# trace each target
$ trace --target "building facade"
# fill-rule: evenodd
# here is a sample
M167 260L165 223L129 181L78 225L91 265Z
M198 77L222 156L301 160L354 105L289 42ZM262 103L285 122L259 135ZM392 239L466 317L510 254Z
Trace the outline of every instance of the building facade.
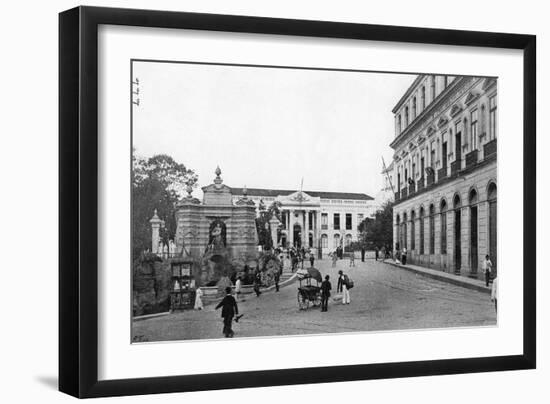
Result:
M497 139L498 135L497 104L497 78L426 75L419 75L393 109L395 120L395 137L390 146L394 149L393 176L395 190L393 218L394 222L394 241L396 249L407 248L407 262L414 264L472 277L483 277L482 264L485 256L489 255L496 271L497 259Z
M280 202L282 216L280 244L284 246L319 248L326 254L341 245L345 246L358 240L358 225L364 219L373 215L375 211L375 200L367 194L357 193L278 190L266 189L260 189L232 188L234 202L246 196L253 201L257 207L262 203L267 207L274 202Z

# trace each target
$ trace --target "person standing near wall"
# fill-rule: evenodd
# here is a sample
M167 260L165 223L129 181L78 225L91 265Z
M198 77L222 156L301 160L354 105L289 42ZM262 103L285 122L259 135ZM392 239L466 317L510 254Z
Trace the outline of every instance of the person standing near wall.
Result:
M489 255L486 255L483 264L483 268L485 275L486 287L487 285L488 288L491 277L492 267L492 262L490 259Z

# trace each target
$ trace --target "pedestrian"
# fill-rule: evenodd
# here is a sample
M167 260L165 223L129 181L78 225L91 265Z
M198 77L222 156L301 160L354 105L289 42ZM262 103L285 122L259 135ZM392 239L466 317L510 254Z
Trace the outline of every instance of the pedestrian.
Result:
M277 292L279 292L279 288L280 274L280 269L277 269L274 274L275 290Z
M338 258L337 256L337 252L335 251L331 253L332 263L332 267L336 267L336 263Z
M339 276L337 286L337 293L342 293L342 304L349 304L350 302L350 296L349 291L347 286L348 282L348 277L344 274L342 270L338 271Z
M195 292L195 300L194 309L197 310L202 310L203 308L203 304L202 299L203 293L200 287L198 287Z
M375 260L378 261L379 257L379 249L377 245L375 248Z
M351 251L349 254L349 260L350 258L349 265L351 267L355 267L355 256L354 251Z
M402 259L401 261L403 265L406 265L407 257L407 250L405 246L402 251Z
M492 262L490 259L489 255L486 255L483 264L483 268L485 275L486 286L488 287L491 279L492 266Z
M313 253L310 253L310 254L309 258L311 267L315 266L314 265L315 258Z
M364 262L365 258L365 248L363 244L361 247L361 261Z
M231 287L227 287L225 291L226 295L223 299L215 308L216 310L222 308L221 316L223 319L223 333L226 338L231 338L235 335L232 329L232 322L234 316L238 315L238 307L235 298L231 295L232 289Z
M236 281L235 284L235 292L237 301L239 301L241 297L242 289L242 281L240 276L238 276Z
M493 280L491 294L491 301L494 301L495 307L495 312L497 312L497 307L498 289L498 277L495 277Z
M255 292L257 297L259 297L260 296L262 292L260 291L261 281L261 275L260 271L257 271L254 278L254 292Z
M331 284L329 280L329 275L326 275L324 280L321 285L321 311L324 312L328 311L328 300L331 294L330 292L331 288Z

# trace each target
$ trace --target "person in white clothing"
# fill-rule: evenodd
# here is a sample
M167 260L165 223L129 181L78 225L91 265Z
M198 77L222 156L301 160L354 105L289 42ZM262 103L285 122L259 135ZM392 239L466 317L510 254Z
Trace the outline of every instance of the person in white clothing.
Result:
M486 255L485 259L483 262L483 268L485 276L486 285L488 288L491 277L492 267L493 265L491 260L490 259L489 255Z
M203 293L199 286L196 290L195 304L194 307L195 310L202 310L203 308L203 306L202 297Z
M235 283L235 289L236 299L239 300L240 300L241 295L242 291L242 282L240 277L238 277Z
M491 301L494 301L495 306L495 310L497 313L497 307L498 289L498 277L495 277L492 284L491 297Z
M339 275L337 287L337 293L341 292L342 294L342 304L349 304L350 302L350 294L347 286L347 282L346 275L344 275L342 270L341 269L338 273Z

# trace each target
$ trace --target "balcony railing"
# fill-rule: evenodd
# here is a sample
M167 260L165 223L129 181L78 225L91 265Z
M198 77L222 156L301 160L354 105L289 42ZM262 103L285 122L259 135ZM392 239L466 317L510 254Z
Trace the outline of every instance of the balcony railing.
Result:
M398 201L400 198L400 193L398 192L396 192L394 196L395 201Z
M427 184L425 185L429 186L432 185L435 181L435 171L430 169L427 175Z
M417 190L420 191L425 188L425 186L424 177L421 177L417 182Z
M447 168L446 166L438 170L438 181L443 179L447 177Z
M328 230L328 224L322 224L321 227L322 230Z
M414 183L410 184L409 185L408 190L408 194L411 195L415 193L415 188L416 188Z
M467 154L465 159L466 161L466 168L468 168L474 165L478 162L478 150L474 150Z
M403 188L401 191L401 198L406 198L407 196L407 188Z
M451 163L451 176L457 175L461 168L461 162L462 161L458 160Z
M484 158L487 158L497 154L497 139L495 138L484 145Z

